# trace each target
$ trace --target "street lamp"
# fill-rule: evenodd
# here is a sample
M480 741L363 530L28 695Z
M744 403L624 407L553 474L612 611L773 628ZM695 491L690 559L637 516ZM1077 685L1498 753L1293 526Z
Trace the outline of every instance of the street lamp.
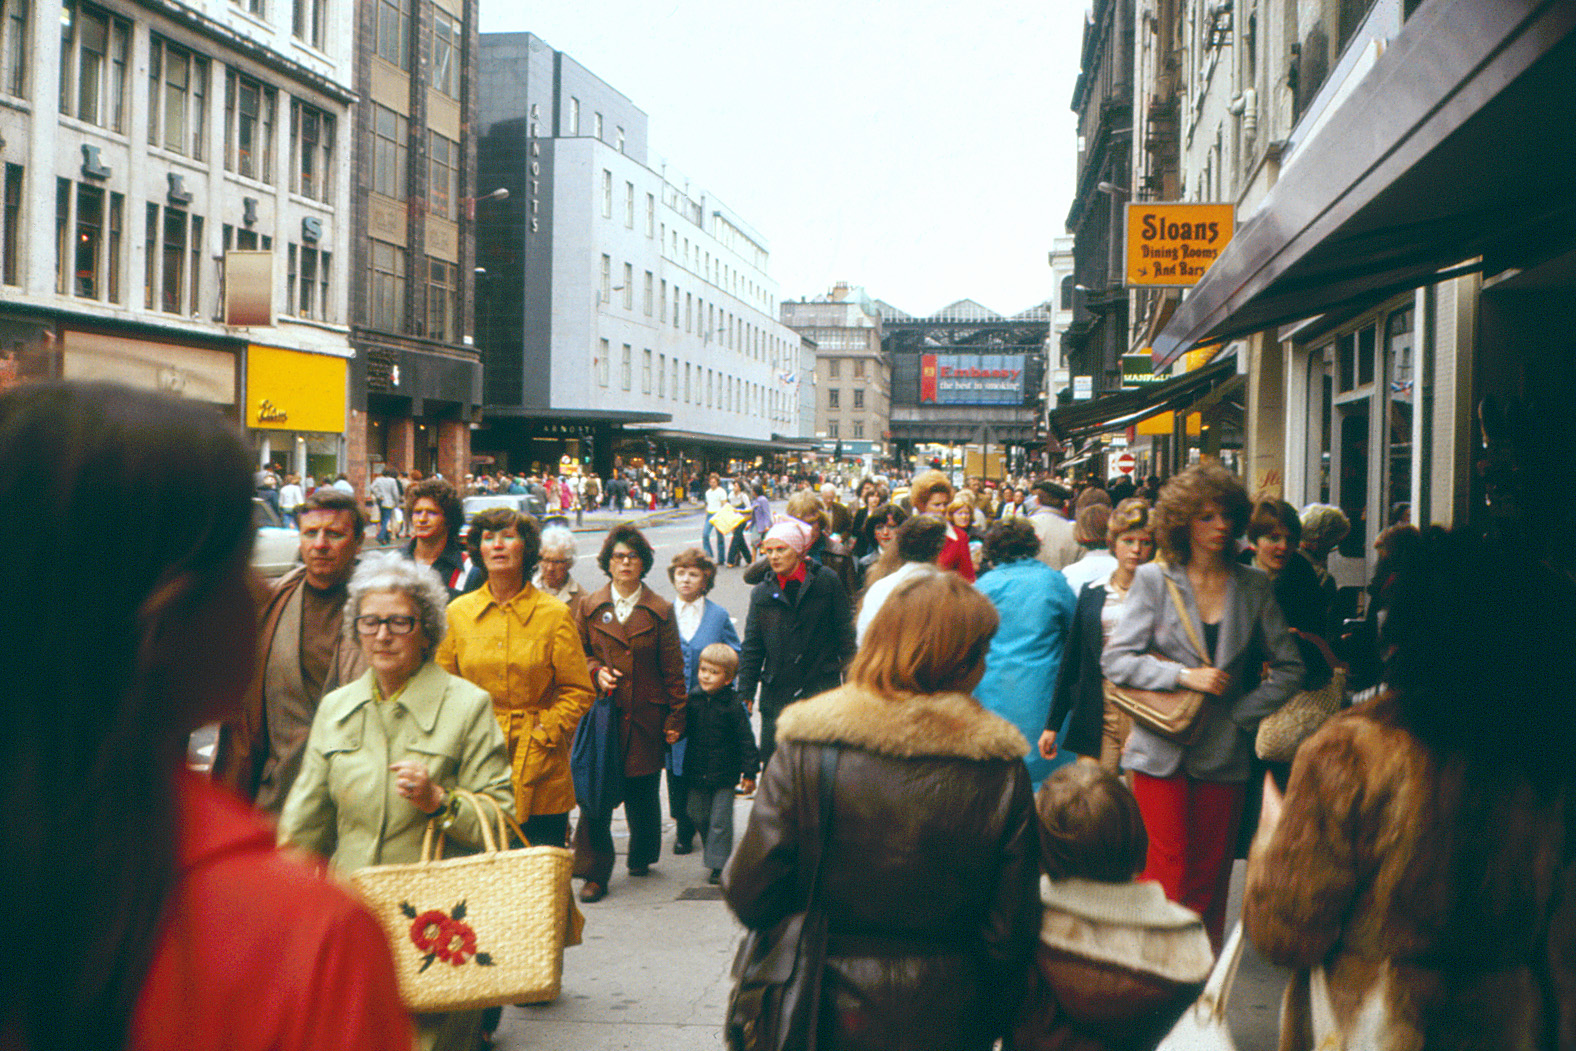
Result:
M475 207L478 202L492 200L503 201L509 199L510 193L507 187L500 187L487 194L477 197L464 198L466 219L474 221L475 217Z

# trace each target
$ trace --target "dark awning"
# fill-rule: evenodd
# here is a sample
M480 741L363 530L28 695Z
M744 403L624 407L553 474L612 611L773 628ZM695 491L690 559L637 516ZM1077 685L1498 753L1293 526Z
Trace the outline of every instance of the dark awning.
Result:
M1063 440L1082 437L1135 424L1165 411L1187 411L1222 384L1237 377L1236 356L1229 357L1165 381L1122 391L1084 402L1078 402L1052 411L1049 420L1052 431Z
M668 429L627 428L624 432L625 437L646 438L724 451L756 453L778 453L810 451L815 447L810 439L778 439L770 441L738 437Z
M1343 307L1359 309L1402 291L1431 283L1450 268L1499 270L1539 263L1576 243L1576 194L1571 190L1576 161L1576 107L1571 102L1576 76L1576 5L1567 0L1432 0L1421 5L1339 109L1306 145L1298 145L1261 209L1240 226L1232 242L1183 301L1152 346L1157 370L1197 343L1225 340Z

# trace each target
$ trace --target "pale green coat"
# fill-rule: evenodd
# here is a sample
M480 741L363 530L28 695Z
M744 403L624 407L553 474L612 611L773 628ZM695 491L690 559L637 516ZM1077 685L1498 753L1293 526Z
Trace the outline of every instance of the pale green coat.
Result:
M279 818L279 844L306 848L327 858L344 874L367 866L418 861L428 817L397 792L389 765L403 758L423 759L432 778L448 792L458 787L493 797L511 817L514 812L514 797L505 744L487 691L446 672L430 661L421 667L394 701L374 702L372 671L324 697L313 720L301 769ZM462 802L449 829L445 856L472 852L482 844L475 812ZM380 703L394 706L387 714L374 709ZM390 716L392 734L385 731L384 713Z

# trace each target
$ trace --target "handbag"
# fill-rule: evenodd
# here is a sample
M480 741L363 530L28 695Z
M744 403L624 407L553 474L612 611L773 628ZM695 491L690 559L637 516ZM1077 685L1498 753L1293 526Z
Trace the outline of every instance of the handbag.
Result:
M561 847L530 847L517 823L490 797L455 788L456 805L467 804L477 811L484 842L483 853L443 860L444 835L435 818L427 823L420 862L367 867L351 874L348 879L377 918L388 937L403 1002L412 1012L441 1012L555 1000L559 994L564 946L579 944L584 920L573 903L570 884L571 852ZM508 850L510 831L526 846ZM495 816L496 834L487 812L490 805Z
M830 830L833 784L840 754L836 747L825 747L821 754L819 801L821 834L804 911L792 914L769 931L747 930L736 955L732 972L734 980L725 1022L725 1040L728 1051L815 1051L826 946L826 916L819 906L821 875Z
M1290 762L1301 744L1338 711L1345 699L1348 667L1339 663L1327 643L1316 635L1297 633L1300 637L1317 646L1332 669L1332 675L1327 685L1315 690L1303 690L1294 694L1278 709L1261 720L1257 732L1255 746L1258 758L1273 762Z
M1204 724L1202 716L1210 701L1211 695L1188 689L1166 691L1141 689L1115 683L1108 679L1103 679L1103 690L1105 699L1129 715L1135 723L1149 731L1185 747L1193 743L1198 737ZM1168 576L1164 581L1190 641L1208 666L1211 656L1199 639L1176 584ZM1153 651L1149 654L1163 660L1170 659Z
M748 519L736 508L730 505L726 505L710 516L710 523L717 531L725 536L729 535Z
M571 750L570 767L576 799L584 815L589 818L597 818L611 814L623 801L623 759L619 741L620 715L610 695L599 694L589 711L584 714L577 726Z
M1199 998L1188 1008L1166 1036L1156 1047L1156 1051L1235 1051L1236 1046L1231 1036L1226 1016L1227 1003L1241 957L1243 930L1239 922L1229 936Z

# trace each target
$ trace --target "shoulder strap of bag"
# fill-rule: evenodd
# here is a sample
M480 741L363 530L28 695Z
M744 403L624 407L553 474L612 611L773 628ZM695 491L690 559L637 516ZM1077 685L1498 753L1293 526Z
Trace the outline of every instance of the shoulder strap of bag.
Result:
M1212 655L1202 643L1194 626L1193 619L1186 608L1178 585L1167 574L1164 578L1174 604L1190 642L1201 656L1206 666L1212 666Z
M835 775L840 759L841 749L834 745L823 746L821 753L819 785L819 811L820 821L818 850L816 854L806 907L806 912L814 912L819 902L822 867L829 842Z

